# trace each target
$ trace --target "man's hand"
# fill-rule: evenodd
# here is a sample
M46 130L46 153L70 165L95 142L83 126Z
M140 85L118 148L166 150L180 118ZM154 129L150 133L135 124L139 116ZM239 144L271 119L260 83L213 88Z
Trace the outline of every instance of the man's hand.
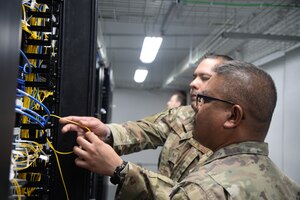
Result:
M79 146L75 146L72 151L79 157L75 159L76 165L101 175L112 176L114 171L116 167L121 165L123 161L121 157L114 151L112 147L102 141L92 132L86 132L85 137L79 136L77 138L77 142Z
M93 117L73 116L67 116L69 117L64 117L59 120L60 123L63 124L67 124L65 125L64 125L61 131L64 133L68 132L73 131L77 132L77 135L80 136L84 135L86 131L86 129L85 131L82 127L88 127L91 131L95 133L101 140L105 141L106 138L110 132L109 128L103 123L98 119ZM69 121L72 121L77 123L81 125L81 127L77 125L75 124L70 123Z

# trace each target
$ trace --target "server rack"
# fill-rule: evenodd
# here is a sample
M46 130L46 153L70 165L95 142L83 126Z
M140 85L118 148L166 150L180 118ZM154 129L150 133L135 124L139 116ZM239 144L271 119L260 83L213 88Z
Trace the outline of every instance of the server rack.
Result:
M11 94L15 94L16 84L16 78L18 76L17 95L6 99L1 106L8 102L12 105L16 103L14 112L7 113L7 117L14 115L15 120L11 120L0 128L5 131L6 144L2 147L9 147L2 158L4 163L1 175L1 182L8 190L1 190L0 197L14 199L104 199L106 192L105 178L74 166L74 154L61 154L61 152L70 152L75 144L76 135L71 133L61 134L59 125L55 115L65 116L70 115L95 115L101 119L101 113L98 113L100 107L110 112L111 107L104 108L109 104L102 105L103 99L103 94L110 95L103 89L108 88L104 82L106 74L101 72L105 71L103 64L96 70L96 21L97 17L96 0L84 1L36 0L38 1L23 1L22 10L22 36L21 41L12 42L8 48L14 52L9 55L16 55L17 46L21 44L20 55L11 58L10 66L17 66L17 57L20 57L19 70L7 70L9 80L3 79L6 83L1 82L1 86L8 88ZM21 17L14 14L14 23L10 23L9 27L14 26L14 37L20 30L19 26ZM12 13L17 10L17 2L9 1L13 7L9 7L8 11ZM17 163L12 171L8 172L13 163ZM9 179L10 183L2 180L8 180L8 174L14 177ZM14 162L10 163L10 151ZM13 132L11 125L15 122Z
M64 91L60 95L61 103L59 112L61 116L74 115L87 115L94 116L95 92L96 40L96 18L96 0L84 1L65 1L64 4L63 35L62 50L62 65L61 76L64 77L61 81L61 91ZM61 161L64 169L69 169L65 171L67 186L70 190L70 199L87 199L92 198L93 189L91 173L75 166L74 163L74 156L70 156ZM76 143L74 134L69 133L67 134L59 134L57 148L68 150ZM63 188L61 184L56 189L55 196L59 197L64 194ZM59 177L57 173L56 177Z
M1 4L0 11L0 58L1 62L0 67L0 88L1 92L0 105L0 120L1 136L0 143L1 149L0 164L0 199L6 199L9 195L9 177L10 165L11 157L10 159L12 144L12 132L14 125L15 113L14 109L15 105L17 69L19 55L18 51L20 47L20 36L21 12L10 12L13 10L21 10L21 2L17 0L12 0Z

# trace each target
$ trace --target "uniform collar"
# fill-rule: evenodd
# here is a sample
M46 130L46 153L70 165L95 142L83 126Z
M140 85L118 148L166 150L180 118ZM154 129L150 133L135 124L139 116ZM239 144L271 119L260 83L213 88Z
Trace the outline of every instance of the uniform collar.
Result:
M206 161L205 164L209 163L215 160L230 156L240 154L248 154L263 155L268 156L268 144L263 142L256 142L252 141L254 142L244 142L233 144L230 145L222 148L213 153Z

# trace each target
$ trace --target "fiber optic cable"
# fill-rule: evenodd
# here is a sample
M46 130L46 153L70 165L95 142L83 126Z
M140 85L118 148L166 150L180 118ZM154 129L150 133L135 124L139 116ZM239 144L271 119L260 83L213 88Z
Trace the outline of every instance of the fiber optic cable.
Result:
M84 129L88 132L92 132L91 131L88 127L73 121L67 119L63 119L68 122L76 125ZM54 114L50 114L50 116L60 119L61 118L63 118L59 116Z
M12 144L16 147L15 148L12 152L12 158L14 166L14 170L18 171L21 170L25 169L31 166L36 160L40 155L42 152L45 156L45 154L42 150L43 146L37 142L25 140L16 140L16 142Z
M69 200L68 190L67 189L64 178L62 170L60 164L59 159L57 153L58 151L54 149L53 145L52 144L48 139L47 137L47 141L51 149L53 149L54 154L56 159L59 171L62 181L63 185L66 195L67 200Z
M21 200L21 191L20 186L17 180L16 179L12 179L12 182L15 187L15 190L18 197L18 200Z
M50 111L42 102L53 93L46 90L42 90L38 87L25 86L25 82L42 82L47 81L48 76L38 73L32 73L32 69L35 68L48 67L47 63L43 67L43 60L34 58L30 59L26 56L27 53L36 54L43 54L53 50L52 45L49 47L41 45L30 45L24 44L24 50L20 52L23 57L22 66L19 66L19 78L17 79L18 85L17 95L24 98L18 98L18 103L15 108L17 112L23 115L21 119L23 124L35 123L42 127L46 125L50 119ZM66 193L67 199L69 199L68 193L62 173L57 154L62 154L73 153L71 152L62 152L55 150L49 139L47 137L50 136L51 132L45 137L48 143L44 144L38 144L27 142L24 143L21 139L15 141L19 144L14 144L16 148L12 155L13 155L15 170L18 171L30 167L39 166L40 162L38 158L45 160L40 164L47 166L47 158L43 159L41 156L44 154L43 149L49 150L50 147L54 152L58 165ZM22 9L23 15L22 24L22 28L24 35L27 39L40 40L46 41L52 33L48 33L41 31L36 31L29 26L46 26L46 19L37 15L26 16L33 11L46 12L48 8L47 4L40 4L33 0L22 0ZM43 130L38 129L34 130L23 128L25 129L20 129L19 137L23 138L29 138L33 137L37 138L41 137L44 132L51 129ZM32 187L20 187L19 185L17 193L18 199L22 199L26 196L31 196L36 188ZM24 173L25 178L28 180L37 182L41 180L42 174Z
M47 137L47 141L49 145L49 146L54 152L55 157L56 159L60 174L64 188L66 194L66 198L69 200L69 197L67 188L65 183L63 174L60 164L59 159L57 154L65 154L74 153L72 152L60 152L55 149L52 144ZM90 132L90 129L89 128L78 123L70 120L64 119L69 122L77 125L86 130ZM63 117L57 116L59 115L50 114L50 116L54 117L59 119Z

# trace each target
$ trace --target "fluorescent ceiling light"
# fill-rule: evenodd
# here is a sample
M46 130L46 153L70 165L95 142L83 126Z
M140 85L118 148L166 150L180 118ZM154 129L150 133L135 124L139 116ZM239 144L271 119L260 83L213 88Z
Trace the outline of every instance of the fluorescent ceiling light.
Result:
M162 42L162 37L145 37L144 40L140 56L140 60L144 63L149 63L153 62L156 56Z
M148 72L148 70L146 69L138 69L135 71L134 78L135 82L140 83L144 82L145 78L146 79Z

